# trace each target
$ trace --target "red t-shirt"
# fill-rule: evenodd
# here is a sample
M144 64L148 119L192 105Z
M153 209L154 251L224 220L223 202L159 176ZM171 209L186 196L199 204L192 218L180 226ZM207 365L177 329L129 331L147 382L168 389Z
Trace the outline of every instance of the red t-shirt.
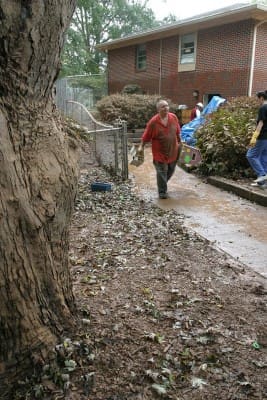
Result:
M171 163L177 159L178 151L178 142L180 142L180 126L176 115L172 113L168 113L168 121L166 127L162 122L159 114L157 114L150 119L142 136L142 142L152 142L152 150L153 160L166 163Z
M197 117L196 107L194 107L191 112L190 118L190 122L191 121Z
M196 107L194 107L191 112L190 118L190 122L191 121L197 117L199 117L201 114L200 110Z

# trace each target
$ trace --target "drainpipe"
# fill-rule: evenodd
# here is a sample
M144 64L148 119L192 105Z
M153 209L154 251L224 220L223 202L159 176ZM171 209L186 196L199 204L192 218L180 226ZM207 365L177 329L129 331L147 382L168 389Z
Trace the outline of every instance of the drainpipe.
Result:
M252 51L251 61L250 70L249 83L248 92L248 96L251 96L252 94L253 79L255 63L255 54L257 35L257 28L261 25L267 22L267 20L265 20L258 23L254 26L253 36Z
M159 62L159 87L158 92L159 90L159 96L161 95L161 91L162 79L162 39L160 39L160 45Z

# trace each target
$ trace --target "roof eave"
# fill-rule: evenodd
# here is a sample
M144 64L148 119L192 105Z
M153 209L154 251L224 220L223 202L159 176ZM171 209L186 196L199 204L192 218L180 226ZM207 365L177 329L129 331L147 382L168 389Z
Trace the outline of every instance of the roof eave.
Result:
M179 34L183 34L197 30L210 28L217 26L249 19L253 19L259 21L266 20L267 16L267 7L262 5L252 4L247 6L235 9L230 9L224 12L219 12L222 10L216 10L211 14L204 14L188 19L183 20L158 28L144 32L97 45L97 49L101 51L107 51L123 47L125 47L137 44L173 36Z

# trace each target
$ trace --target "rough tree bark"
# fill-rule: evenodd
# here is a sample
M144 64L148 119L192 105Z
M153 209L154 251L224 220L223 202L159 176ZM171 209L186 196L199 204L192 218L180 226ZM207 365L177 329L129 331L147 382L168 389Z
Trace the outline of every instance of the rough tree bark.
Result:
M78 152L75 141L67 137L54 110L52 98L53 85L58 73L64 32L68 26L75 7L75 0L0 0L0 190L0 384L2 397L7 378L12 382L21 376L34 360L47 356L48 351L56 342L60 334L74 325L74 302L68 265L68 231L74 200L78 174L77 163Z

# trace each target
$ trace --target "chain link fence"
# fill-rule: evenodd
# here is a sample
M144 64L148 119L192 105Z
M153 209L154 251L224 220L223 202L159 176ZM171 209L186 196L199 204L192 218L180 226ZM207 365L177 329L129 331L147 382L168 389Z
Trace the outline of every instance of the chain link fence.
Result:
M120 120L116 121L114 126L105 124L96 120L83 104L71 100L67 100L62 111L63 111L65 115L71 118L81 125L87 128L88 135L92 140L95 157L100 164L118 177L124 180L128 179L128 154L127 131L127 126L126 122Z
M84 105L87 109L92 110L94 107L97 101L107 94L107 78L105 74L93 74L89 75L82 75L68 76L57 80L55 85L56 99L56 104L59 109L65 111L66 105L67 107L66 101L75 101L80 103Z

